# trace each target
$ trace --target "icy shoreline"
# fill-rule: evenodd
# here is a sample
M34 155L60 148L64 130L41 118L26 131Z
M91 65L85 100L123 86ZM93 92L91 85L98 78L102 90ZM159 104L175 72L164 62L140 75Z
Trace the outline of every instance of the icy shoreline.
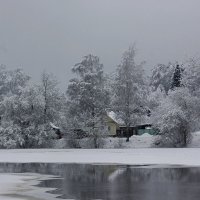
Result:
M26 149L0 150L0 162L3 163L77 163L100 164L119 164L142 165L179 165L196 166L200 166L200 159L197 158L200 153L200 148L179 148L177 149L169 148L155 149L149 148L147 149Z
M40 188L33 185L38 185L40 181L46 179L51 179L55 177L51 176L38 174L26 173L20 174L22 173L17 174L9 173L0 173L0 199L7 200L55 200L56 195L50 194L45 192L51 190L51 188L45 189L47 188Z

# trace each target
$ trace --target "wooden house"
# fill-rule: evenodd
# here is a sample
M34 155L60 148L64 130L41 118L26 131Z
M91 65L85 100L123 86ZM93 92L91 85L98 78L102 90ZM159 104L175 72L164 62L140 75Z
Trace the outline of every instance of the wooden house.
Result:
M128 132L129 137L133 136L131 135L141 135L145 133L147 133L151 135L156 135L156 131L153 129L151 124L150 123L146 123L134 126L129 127L127 131L127 127L126 127L121 119L117 118L116 114L112 111L111 112L107 112L106 121L108 129L109 136L114 137L127 137L127 132Z

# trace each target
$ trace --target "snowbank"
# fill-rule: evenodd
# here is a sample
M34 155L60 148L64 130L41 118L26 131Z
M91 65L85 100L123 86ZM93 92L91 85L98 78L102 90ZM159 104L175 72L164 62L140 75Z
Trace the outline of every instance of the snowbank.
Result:
M159 139L159 136L151 135L147 133L143 133L145 134L139 136L135 135L131 137L129 142L126 142L126 138L108 138L104 139L104 144L103 148L149 148L156 147L155 145L155 141ZM200 131L198 132L196 132L192 133L192 138L191 143L187 146L190 148L200 148Z
M130 137L130 141L128 142L126 142L126 138L120 138L114 137L116 138L110 137L102 138L100 142L100 148L106 149L111 148L109 149L120 148L146 148L155 147L154 143L158 136L154 136L147 134L149 133L144 133L143 135L139 136L134 136ZM94 146L91 138L85 138L81 139L77 139L76 142L80 148L86 149L89 148L93 148L93 146ZM67 141L66 138L64 138L59 140L54 141L54 143L53 145L55 149L63 149L68 147L70 148L71 147L69 143L72 141Z
M104 148L148 148L156 146L153 144L158 137L159 136L154 136L150 135L147 133L144 134L140 136L134 136L130 137L129 142L126 142L126 138L106 138L104 141Z
M155 144L154 144L158 137L159 136L154 136L147 134L149 133L144 133L143 135L139 136L134 136L130 137L130 141L128 142L126 142L126 138L122 138L112 137L101 138L99 141L100 145L99 144L100 148L106 149L123 148L148 148L155 147ZM87 149L88 148L94 148L94 144L92 139L90 138L85 138L81 139L77 139L75 142L79 148ZM68 141L64 138L60 140L58 140L54 143L54 147L58 149L62 149L68 147L69 145L69 149L71 146L68 144L72 141Z

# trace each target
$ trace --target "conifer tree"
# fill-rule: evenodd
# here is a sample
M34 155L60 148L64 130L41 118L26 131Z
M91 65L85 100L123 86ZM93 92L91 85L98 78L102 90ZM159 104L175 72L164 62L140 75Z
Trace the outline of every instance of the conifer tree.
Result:
M181 87L181 82L183 69L177 64L173 75L172 80L171 88L173 91L174 88Z

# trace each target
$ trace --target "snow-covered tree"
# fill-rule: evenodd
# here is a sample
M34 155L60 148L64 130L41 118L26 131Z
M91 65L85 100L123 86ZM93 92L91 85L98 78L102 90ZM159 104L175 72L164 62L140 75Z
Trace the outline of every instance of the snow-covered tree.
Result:
M0 69L0 92L1 90L0 97L0 103L1 101L0 108L0 114L2 119L5 115L5 113L10 113L9 117L12 117L13 113L12 113L14 109L14 105L5 107L4 105L4 101L10 100L11 101L14 99L20 98L21 95L28 84L30 77L25 74L21 69L11 70L7 70L5 66L1 66Z
M118 67L113 87L114 96L113 99L113 106L115 111L119 118L121 118L124 122L124 124L127 128L127 141L129 141L129 127L140 123L142 115L147 114L146 102L147 86L145 82L144 76L144 72L142 67L142 63L138 65L135 61L135 47L130 47L123 55L121 63Z
M10 95L14 94L18 95L20 94L22 89L26 86L30 79L30 77L24 73L22 69L8 70L7 70L6 66L2 65L0 67L0 93L1 97L3 95L11 94Z
M47 122L53 121L51 122L59 121L60 114L63 101L60 100L62 96L59 92L58 88L52 86L53 84L49 84L54 81L49 78L47 83L46 90L46 99L49 101L45 101L44 94L42 88L42 84L38 86L31 86L29 82L30 77L25 74L22 70L8 70L4 67L3 67L0 69L2 73L0 79L1 90L2 90L0 102L0 112L1 116L0 133L1 140L0 141L0 146L5 148L14 147L28 148L31 147L41 147L48 143L53 136L50 130L50 127L47 131ZM44 122L44 110L47 103L48 107L46 115L46 119Z
M199 119L199 114L200 106L198 102L198 98L192 96L187 88L178 88L173 91L170 91L167 97L161 101L160 105L155 109L152 115L153 120L153 124L160 132L162 136L161 141L164 145L168 145L176 147L186 146L190 140L190 133L196 129L196 124L198 117Z
M102 134L104 126L103 123L104 119L105 111L109 103L109 96L108 92L105 88L105 79L103 71L103 66L100 62L98 56L88 55L87 54L81 62L77 64L72 68L72 72L76 74L77 78L71 79L68 88L67 93L68 97L69 113L71 117L76 123L74 123L74 129L80 129L88 133L92 137L94 138L94 145L96 149L98 145L97 142L98 134Z
M170 63L168 65L160 64L159 64L153 69L151 78L150 83L154 91L158 89L159 88L167 94L169 93L167 92L171 89L173 77L175 69L175 65L174 65Z
M44 125L42 123L41 111L39 101L35 101L34 93L34 89L28 86L22 89L20 95L15 95L5 96L1 104L2 113L1 128L1 138L6 138L5 141L12 141L12 147L30 148L31 147L41 147L47 142L50 137L46 134ZM9 148L8 143L4 143L0 145L3 147Z
M21 136L21 131L20 127L15 124L12 123L12 121L8 121L5 123L1 124L0 129L0 148L18 148L22 146L24 142L23 138Z
M191 132L199 130L200 119L200 104L198 103L200 99L200 92L199 88L200 82L200 63L196 60L192 59L184 64L184 70L181 66L176 66L172 78L172 85L171 90L167 91L168 96L160 99L156 104L154 103L153 113L152 117L154 122L155 127L157 127L162 135L162 142L169 145L170 144L174 146L186 146L189 141ZM168 80L170 83L171 75L166 77L168 77Z
M150 90L148 94L147 101L147 102L150 112L152 112L160 105L163 100L164 99L165 99L167 95L166 94L160 87L156 88L158 89L154 91L154 90L155 89L151 90L152 89L150 86Z
M59 119L60 112L62 112L64 108L65 97L64 96L59 90L58 86L58 82L53 74L48 73L44 72L45 73L42 73L41 83L38 86L38 90L40 102L42 115L43 115L43 123L47 123L57 121L58 117Z
M185 64L185 68L182 81L183 85L188 88L191 93L196 96L199 96L200 98L200 64L199 60L195 59L191 59Z

